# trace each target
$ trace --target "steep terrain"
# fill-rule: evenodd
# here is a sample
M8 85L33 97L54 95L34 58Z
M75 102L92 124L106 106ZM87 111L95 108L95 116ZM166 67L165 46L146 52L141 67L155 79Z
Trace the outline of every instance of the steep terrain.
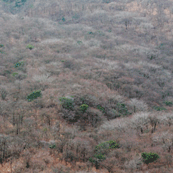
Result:
M172 42L173 32L172 1L150 0L62 0L58 1L52 0L1 0L0 5L0 164L0 173L27 173L31 172L54 173L67 172L71 173L100 172L120 173L131 172L158 172L173 172L172 159L173 138L172 134L173 115L172 111L173 101L173 57Z

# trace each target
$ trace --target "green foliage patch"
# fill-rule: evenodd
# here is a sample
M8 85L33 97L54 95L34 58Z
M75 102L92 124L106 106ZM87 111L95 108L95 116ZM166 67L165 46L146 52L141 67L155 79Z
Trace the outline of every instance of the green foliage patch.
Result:
M163 102L167 105L165 106L172 106L173 104L173 102L169 101L168 101Z
M25 4L25 2L28 0L16 0L15 5L15 7L20 7Z
M21 62L17 62L14 66L16 68L25 64L24 63L22 60Z
M105 108L100 105L97 105L97 109L98 109L104 113L105 113Z
M95 148L96 151L100 151L102 149L112 149L119 148L119 144L116 143L118 142L111 140L101 143L95 147Z
M77 42L79 45L82 44L82 43L83 42L78 40Z
M53 144L48 147L51 149L53 149L57 147L55 146L57 145Z
M154 110L161 111L166 110L166 108L157 106L153 108L156 109Z
M4 47L4 45L2 44L0 44L0 48Z
M62 97L60 98L59 99L62 105L62 107L69 110L73 110L74 106L74 100L71 98Z
M87 110L89 106L86 104L82 104L80 107L80 109L83 113L87 111L85 110Z
M31 50L35 47L34 46L30 44L26 46L26 48Z
M66 21L65 17L62 17L62 21L65 22Z
M155 161L159 158L159 155L155 153L150 152L148 153L145 152L141 154L142 158L143 158L143 162L147 164L148 164Z
M116 105L116 109L120 114L124 115L128 115L129 113L127 107L124 103L117 103Z
M94 33L90 31L90 32L87 33L90 34L92 34L90 35L94 34Z
M38 91L35 91L31 93L27 96L27 100L30 102L33 100L39 98L37 97L41 97L42 93L41 95L41 90L36 90Z
M98 161L101 161L106 159L106 156L100 153L101 154L95 154L94 157L90 158L89 159L90 162L95 163Z
M18 74L19 73L15 72L13 73L12 74L13 78L14 77L18 75Z

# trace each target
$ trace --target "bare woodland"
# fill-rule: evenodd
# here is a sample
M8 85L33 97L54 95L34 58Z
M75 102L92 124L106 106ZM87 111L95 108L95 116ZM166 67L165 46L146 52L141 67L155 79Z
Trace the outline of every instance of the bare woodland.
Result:
M169 173L173 172L173 65L173 0L62 0L1 0L0 5L0 173L125 173ZM141 154L146 152L158 153L159 158L151 163L145 163ZM41 96L31 101L26 99L35 91L41 91Z

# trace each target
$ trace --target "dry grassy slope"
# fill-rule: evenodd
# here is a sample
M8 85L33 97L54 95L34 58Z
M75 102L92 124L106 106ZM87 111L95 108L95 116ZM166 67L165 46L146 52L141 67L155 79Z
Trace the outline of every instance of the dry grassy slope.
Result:
M0 133L8 136L13 142L8 141L4 156L13 160L13 172L57 172L61 169L65 172L88 171L106 172L105 168L111 172L138 172L142 171L159 172L171 171L172 150L172 118L171 107L165 105L165 101L173 102L172 75L172 25L171 2L167 1L159 5L153 1L113 1L109 3L103 0L83 1L42 1L37 0L29 2L18 11L0 2L2 13L0 13L0 44L4 45L0 50L0 89L1 93L0 104ZM74 95L78 107L81 103L80 99L87 95L86 100L90 107L87 114L94 116L98 115L102 121L95 128L94 121L90 116L90 125L81 121L74 125L67 123L61 116L73 116L75 112L69 112L63 109L58 101L60 97ZM93 156L95 145L108 140L117 140L121 146L118 150L107 151L106 160L101 163L100 170L95 170L94 166L87 160ZM141 162L140 153L152 151L158 152L161 158L158 162L147 166ZM115 119L107 121L106 117L111 119L116 117L119 110L116 106L117 102L125 104L131 114L126 118ZM25 100L28 94L37 89L41 89L43 96L34 103L29 103ZM41 141L48 142L55 139L57 148L52 150L39 145ZM4 158L3 167L0 167L0 172L10 172L9 160ZM165 107L168 111L150 113L154 106ZM106 110L105 115L95 107L100 103ZM14 64L20 61L24 61L24 67L14 68ZM35 45L33 50L25 49L28 44ZM70 152L76 160L76 165L69 158ZM60 122L60 130L56 129L56 122ZM7 96L3 99L3 92L7 92ZM154 130L154 122L156 122L156 130ZM28 161L30 168L26 167ZM1 135L0 140L5 140ZM169 168L164 168L165 164Z

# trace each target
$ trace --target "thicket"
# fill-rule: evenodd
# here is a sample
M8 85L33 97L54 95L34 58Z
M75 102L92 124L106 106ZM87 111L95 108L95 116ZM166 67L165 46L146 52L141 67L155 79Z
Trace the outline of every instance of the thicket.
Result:
M93 157L89 158L89 161L93 163L97 169L98 169L100 165L100 161L101 162L106 159L106 155L110 152L111 149L115 149L120 147L118 143L115 141L111 140L109 141L103 142L99 144L96 146L95 147L95 153Z
M38 99L37 98L42 96L41 91L42 90L38 90L36 91L35 91L31 93L27 96L27 100L30 102L34 100L34 99Z
M143 162L147 164L148 164L157 160L158 158L159 160L159 155L156 153L151 153L153 152L147 153L145 152L141 154L142 158L143 158Z

